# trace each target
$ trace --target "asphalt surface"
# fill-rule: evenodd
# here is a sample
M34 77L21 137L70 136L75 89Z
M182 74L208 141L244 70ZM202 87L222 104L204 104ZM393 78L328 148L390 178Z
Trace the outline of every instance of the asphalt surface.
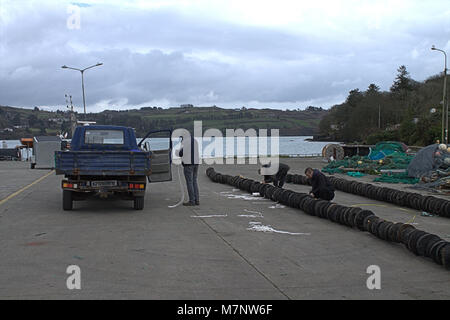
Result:
M46 170L30 170L27 163L0 161L0 299L289 299L450 299L450 272L426 258L415 256L399 244L388 243L369 234L333 223L246 193L228 186L211 182L205 175L206 166L200 166L199 177L201 206L168 208L181 200L176 166L173 171L174 181L148 185L144 211L133 211L131 201L117 201L94 200L75 202L73 211L62 211L61 177ZM364 206L384 218L398 222L412 222L418 228L450 240L450 219L438 217L423 217L416 211L337 191L334 201L340 204ZM219 172L259 179L255 165L214 165ZM368 290L366 283L368 277L367 268L372 265L380 266L381 273L381 290ZM70 275L66 271L69 265L77 265L81 271L81 290L69 290L65 282ZM291 167L292 173L302 173L307 166L320 167L324 164L317 160L284 159ZM303 192L309 192L308 186L286 184L285 188Z

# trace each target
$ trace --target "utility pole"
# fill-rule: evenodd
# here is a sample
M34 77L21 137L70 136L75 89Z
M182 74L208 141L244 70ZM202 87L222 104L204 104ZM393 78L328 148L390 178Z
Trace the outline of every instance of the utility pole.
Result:
M85 99L84 80L84 72L89 69L95 67L103 65L103 63L98 63L96 64L83 69L81 69L65 66L67 65L65 65L60 68L66 69L70 69L74 70L79 71L81 72L82 86L82 92L84 111L85 116L86 114L86 104Z
M444 63L444 86L443 90L442 111L442 139L441 143L449 144L448 143L448 115L449 117L448 110L448 102L446 86L447 86L447 56L445 51L437 48L433 45L431 49L432 50L439 51L443 53L445 58Z
M378 126L380 130L381 128L381 107L379 104L378 112L379 110L378 115Z
M71 132L71 136L72 138L75 131L76 125L77 123L76 116L73 110L72 97L71 95L68 96L67 94L65 95L66 99L67 107L70 111ZM70 108L67 101L67 97L71 98L70 99Z

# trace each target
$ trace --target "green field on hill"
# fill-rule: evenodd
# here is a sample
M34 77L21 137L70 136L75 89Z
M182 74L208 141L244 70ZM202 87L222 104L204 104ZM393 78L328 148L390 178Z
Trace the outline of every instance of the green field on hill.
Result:
M245 108L235 109L225 109L213 106L214 107L179 107L166 109L155 107L147 107L138 109L118 111L106 110L100 113L76 114L78 120L84 120L95 121L99 124L108 125L121 125L135 128L138 136L143 136L147 132L151 130L184 128L191 129L194 121L202 121L203 129L216 128L225 133L225 129L280 129L280 135L288 136L303 135L312 135L318 133L318 123L328 112L320 108L309 107L304 110L249 109ZM62 132L70 132L70 112L57 111L53 112L41 110L37 108L31 109L0 106L0 139L16 139L38 135L52 135Z

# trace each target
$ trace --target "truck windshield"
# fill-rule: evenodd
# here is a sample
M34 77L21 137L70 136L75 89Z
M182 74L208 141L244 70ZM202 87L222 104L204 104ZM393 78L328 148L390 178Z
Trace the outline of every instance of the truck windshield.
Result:
M86 130L85 133L85 144L124 144L124 136L123 131L119 130Z

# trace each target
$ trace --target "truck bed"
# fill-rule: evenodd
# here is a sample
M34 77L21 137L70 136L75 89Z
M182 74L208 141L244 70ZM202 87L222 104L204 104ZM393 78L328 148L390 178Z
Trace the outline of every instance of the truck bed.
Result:
M59 151L55 152L55 164L56 174L73 175L101 175L105 176L118 175L126 175L147 176L151 174L150 165L150 152L128 151L99 151L91 150L89 151Z

